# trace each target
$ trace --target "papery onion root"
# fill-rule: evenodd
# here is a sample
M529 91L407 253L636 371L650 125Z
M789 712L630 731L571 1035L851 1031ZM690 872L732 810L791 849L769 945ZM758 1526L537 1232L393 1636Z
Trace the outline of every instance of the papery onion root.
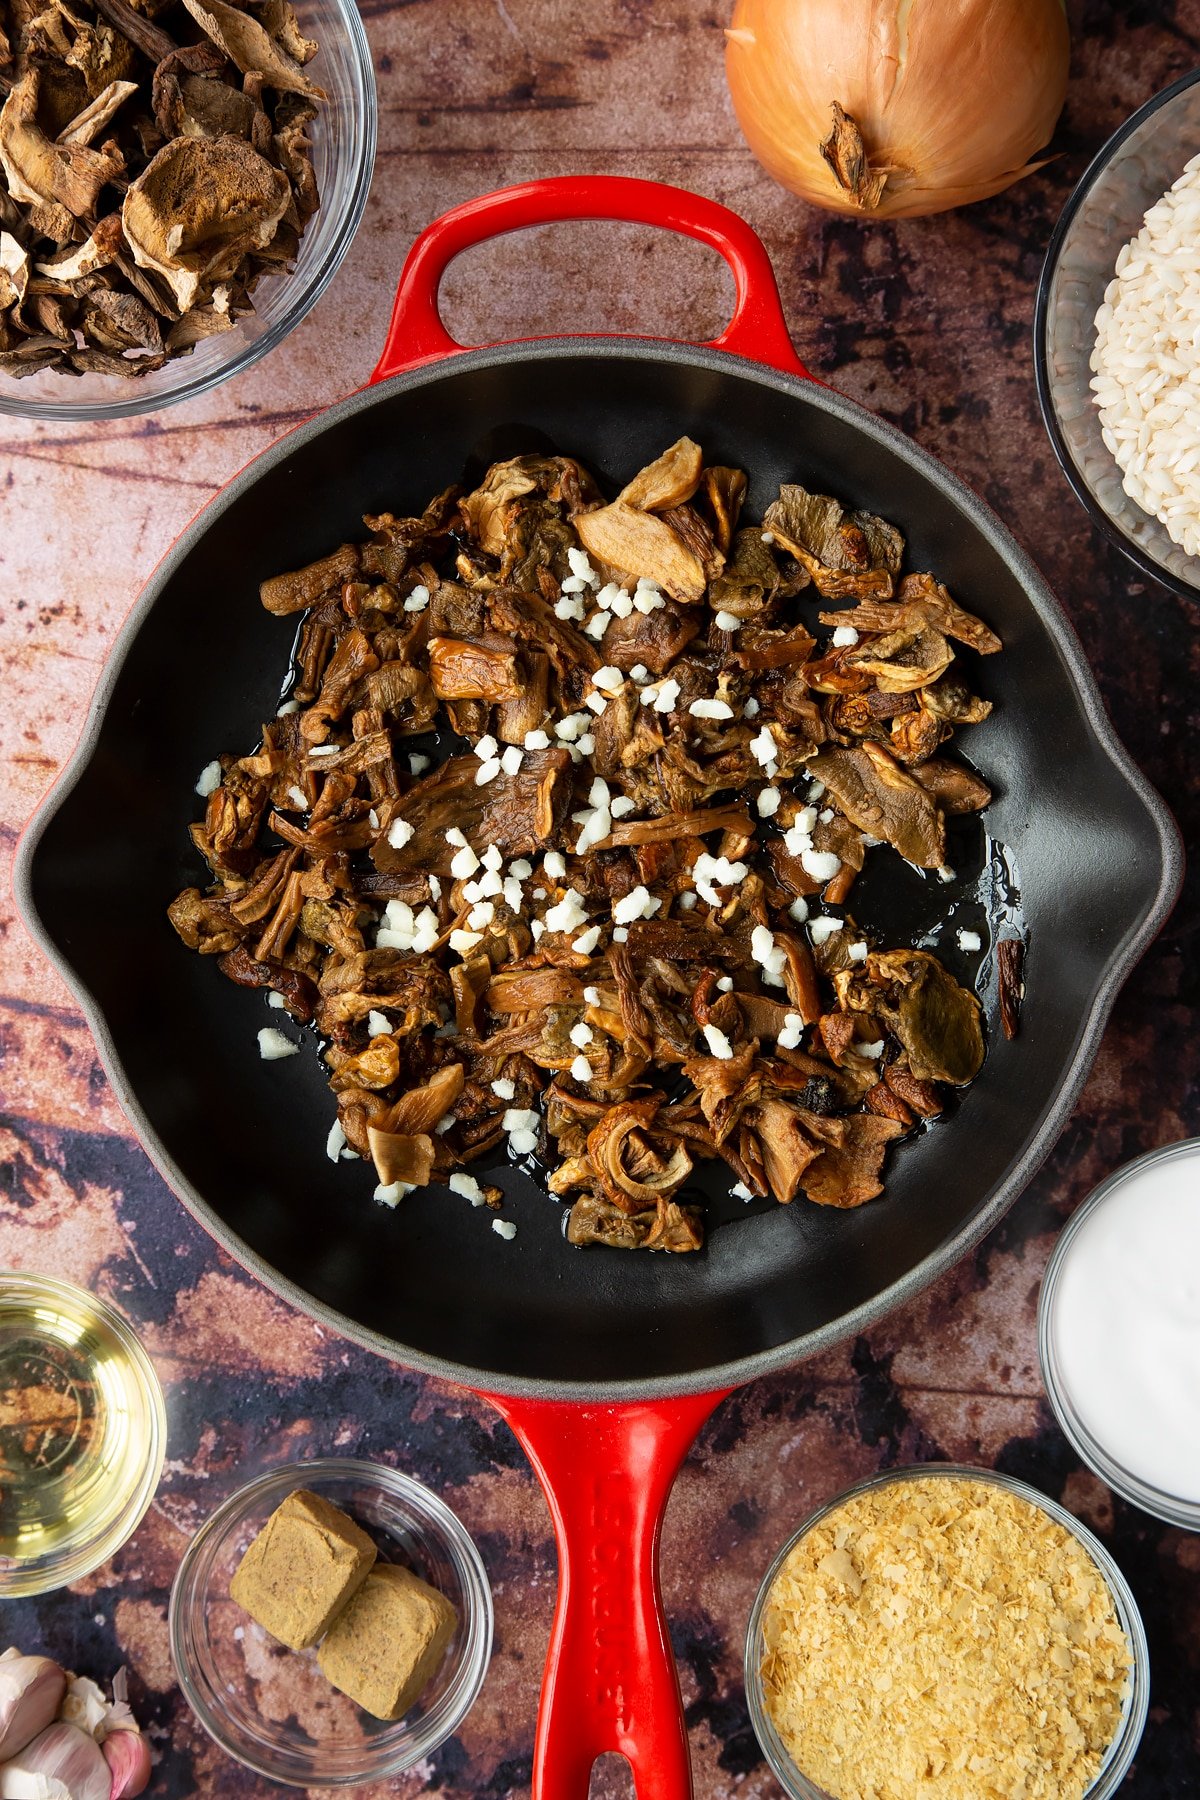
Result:
M861 209L873 209L878 206L890 170L873 168L865 142L857 123L835 100L832 106L833 123L829 135L820 145L820 153L841 187Z
M1066 93L1070 38L1062 0L854 0L739 0L727 37L727 74L734 107L751 149L773 176L802 197L831 211L876 218L929 214L989 197L1040 167Z

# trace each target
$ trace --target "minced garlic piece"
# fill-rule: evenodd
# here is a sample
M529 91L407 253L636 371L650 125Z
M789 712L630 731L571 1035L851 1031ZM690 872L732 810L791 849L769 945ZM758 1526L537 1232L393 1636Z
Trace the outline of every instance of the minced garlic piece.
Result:
M768 1711L796 1766L834 1800L1083 1800L1119 1728L1132 1658L1107 1584L1096 1564L1066 1530L1031 1503L989 1483L947 1474L894 1482L859 1494L822 1519L793 1549L773 1584L763 1615L763 1683Z

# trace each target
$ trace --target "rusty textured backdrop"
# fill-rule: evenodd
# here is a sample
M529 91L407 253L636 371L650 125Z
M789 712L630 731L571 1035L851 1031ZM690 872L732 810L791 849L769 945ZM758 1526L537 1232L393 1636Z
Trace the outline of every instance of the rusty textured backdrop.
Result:
M815 213L772 184L744 148L725 95L720 48L729 0L596 0L584 11L561 0L363 0L380 85L382 145L366 222L333 289L285 346L245 376L199 402L131 424L49 428L0 421L0 830L4 855L71 749L111 639L143 580L177 531L233 471L290 425L364 381L378 353L393 280L414 233L449 204L516 179L588 169L649 175L707 192L744 213L769 244L797 347L816 372L899 424L989 498L1045 570L1084 639L1119 730L1194 842L1199 801L1200 609L1141 579L1088 525L1053 461L1036 414L1029 344L1034 288L1047 235L1072 183L1104 136L1145 97L1199 60L1200 0L1074 5L1075 60L1058 161L1008 194L958 213L868 231ZM0 1609L0 1634L102 1675L126 1661L159 1758L155 1794L256 1800L274 1790L224 1760L194 1724L173 1685L164 1629L167 1594L183 1544L221 1497L259 1466L334 1449L388 1459L440 1490L478 1537L496 1590L498 1647L482 1697L460 1733L389 1794L526 1795L539 1673L554 1595L553 1556L545 1507L507 1429L469 1397L393 1370L286 1310L214 1251L150 1168L117 1109L75 1006L14 919L5 881L0 907L0 1263L54 1271L112 1296L135 1320L169 1390L170 1438L165 1480L141 1530L115 1561L69 1592ZM1119 1002L1088 1089L1052 1159L999 1231L927 1295L857 1342L734 1397L716 1413L685 1469L666 1521L664 1571L700 1797L778 1795L749 1729L738 1670L744 1622L765 1561L802 1513L853 1477L912 1458L953 1458L1003 1467L1065 1500L1113 1546L1145 1612L1156 1669L1150 1727L1124 1794L1135 1800L1200 1796L1200 1538L1163 1527L1118 1501L1079 1465L1050 1419L1036 1372L1035 1299L1045 1260L1062 1220L1101 1175L1143 1150L1200 1131L1196 881ZM590 326L699 337L720 327L726 278L709 254L628 227L559 228L472 254L446 282L446 317L465 342ZM623 1791L611 1769L594 1786Z

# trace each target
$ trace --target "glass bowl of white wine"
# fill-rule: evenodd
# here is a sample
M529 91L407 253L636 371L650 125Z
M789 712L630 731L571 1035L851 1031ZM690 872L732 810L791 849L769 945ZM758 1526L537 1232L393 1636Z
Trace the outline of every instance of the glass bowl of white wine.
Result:
M135 1531L158 1485L165 1451L166 1423L162 1389L149 1359L124 1317L105 1301L75 1286L32 1272L0 1273L0 1599L44 1593L78 1580L109 1559Z

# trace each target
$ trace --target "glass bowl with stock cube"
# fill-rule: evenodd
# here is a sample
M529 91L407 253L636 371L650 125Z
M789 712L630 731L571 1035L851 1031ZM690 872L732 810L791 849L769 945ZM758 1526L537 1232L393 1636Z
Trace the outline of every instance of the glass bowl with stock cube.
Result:
M272 1780L300 1787L350 1787L400 1774L428 1755L460 1725L477 1697L490 1659L493 1623L491 1592L480 1554L458 1517L431 1491L390 1467L366 1461L332 1458L288 1464L259 1476L229 1498L198 1532L185 1553L172 1590L169 1622L171 1649L180 1686L202 1725L229 1755Z

